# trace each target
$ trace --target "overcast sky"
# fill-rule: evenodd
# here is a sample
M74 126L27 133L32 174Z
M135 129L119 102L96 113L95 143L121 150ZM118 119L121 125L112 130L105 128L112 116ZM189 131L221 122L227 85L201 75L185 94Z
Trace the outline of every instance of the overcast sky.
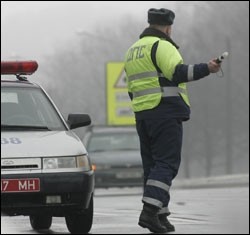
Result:
M135 1L119 1L115 2L107 1L102 2L96 1L92 2L88 1L57 1L1 1L1 60L14 59L38 59L43 55L51 54L58 47L64 44L66 41L76 37L77 33L81 32L82 30L90 32L98 25L101 27L105 24L114 24L115 27L119 27L120 20L124 19L124 15L136 17L146 22L147 12L148 8L161 8L163 3L165 8L167 3L170 9L175 5L175 2L167 2L147 1L143 2Z

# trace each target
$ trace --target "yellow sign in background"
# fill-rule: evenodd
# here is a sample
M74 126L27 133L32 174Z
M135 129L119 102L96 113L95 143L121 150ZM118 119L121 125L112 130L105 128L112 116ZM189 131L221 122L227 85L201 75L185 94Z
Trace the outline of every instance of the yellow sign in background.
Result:
M107 125L135 125L135 119L133 111L132 111L130 98L129 98L127 89L126 80L124 69L124 62L108 62L107 65L107 80L106 84L107 88Z

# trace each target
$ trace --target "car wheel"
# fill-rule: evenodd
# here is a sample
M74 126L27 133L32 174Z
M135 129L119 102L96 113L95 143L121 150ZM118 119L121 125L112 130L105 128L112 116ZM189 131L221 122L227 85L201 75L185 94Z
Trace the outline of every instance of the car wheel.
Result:
M65 218L67 227L69 231L73 234L88 233L90 230L92 226L93 220L93 197L92 195L91 200L89 206L89 208L85 211L79 214L71 214L66 216Z
M51 227L52 221L52 216L42 215L31 215L30 218L30 223L33 229L36 230L45 229L49 229Z

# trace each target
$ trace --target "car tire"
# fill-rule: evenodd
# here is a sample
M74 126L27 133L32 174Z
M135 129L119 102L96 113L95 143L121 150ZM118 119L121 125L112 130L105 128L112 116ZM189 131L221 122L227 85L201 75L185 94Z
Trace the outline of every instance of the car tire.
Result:
M70 233L75 234L83 234L88 233L91 229L93 221L93 194L92 196L89 205L88 209L85 211L79 214L71 214L66 216L65 218L67 227Z
M30 218L30 222L31 226L34 230L49 229L51 227L52 221L52 216L44 215L31 215Z

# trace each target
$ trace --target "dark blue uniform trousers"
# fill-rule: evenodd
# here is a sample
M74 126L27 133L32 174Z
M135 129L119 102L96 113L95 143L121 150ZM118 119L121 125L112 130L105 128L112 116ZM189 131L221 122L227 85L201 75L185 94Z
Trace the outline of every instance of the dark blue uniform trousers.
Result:
M170 201L169 189L175 176L177 175L181 159L181 152L183 131L182 126L182 120L176 119L149 119L145 120L136 120L136 126L140 141L141 154L144 171L144 192L142 201L160 208L160 213L169 213L168 209L169 199Z

